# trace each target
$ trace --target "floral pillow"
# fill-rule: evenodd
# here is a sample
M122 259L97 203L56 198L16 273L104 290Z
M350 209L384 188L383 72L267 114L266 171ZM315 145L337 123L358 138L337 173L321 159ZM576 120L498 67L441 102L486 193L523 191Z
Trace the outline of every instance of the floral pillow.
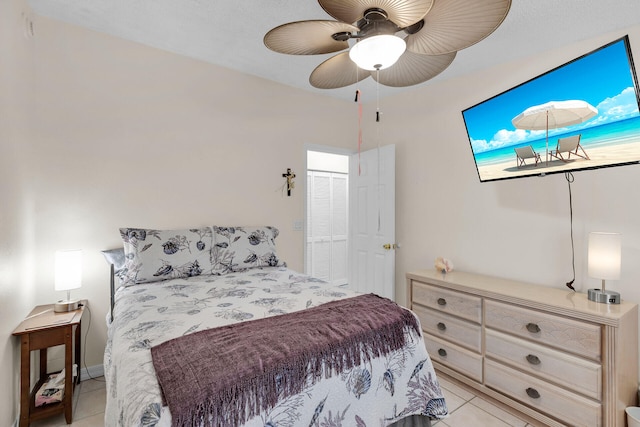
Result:
M262 227L223 227L213 226L213 240L214 244L211 251L211 261L214 274L223 274L242 271L252 268L270 266L286 266L284 262L277 257L275 244L275 240L279 233L277 228L268 226Z
M146 283L182 277L189 277L212 273L212 266L210 260L210 251L213 243L212 230L209 226L198 229L174 230L164 230L129 228L121 228L120 232L123 242L126 261L124 284Z

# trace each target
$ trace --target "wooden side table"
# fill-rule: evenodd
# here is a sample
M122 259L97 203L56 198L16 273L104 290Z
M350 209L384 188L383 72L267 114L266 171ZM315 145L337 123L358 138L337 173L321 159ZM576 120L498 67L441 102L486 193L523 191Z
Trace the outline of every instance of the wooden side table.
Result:
M12 333L21 339L21 353L20 418L19 427L28 427L31 421L62 413L64 413L67 424L71 424L72 420L73 396L75 385L79 383L80 377L78 370L77 380L73 382L73 364L80 362L81 348L81 321L86 301L82 301L81 307L77 310L65 313L54 313L52 304L36 306ZM65 345L65 393L62 403L48 404L39 407L35 407L35 394L48 377L47 366L47 348L59 345ZM40 361L39 380L31 391L30 387L30 373L31 369L30 352L38 349L40 353Z

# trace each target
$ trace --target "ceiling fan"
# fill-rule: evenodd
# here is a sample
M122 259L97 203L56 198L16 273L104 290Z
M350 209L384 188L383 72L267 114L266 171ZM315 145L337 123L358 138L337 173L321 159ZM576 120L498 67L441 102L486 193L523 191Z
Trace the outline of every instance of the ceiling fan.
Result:
M401 87L419 84L436 76L451 64L458 51L479 42L493 32L504 20L511 6L510 0L318 0L321 7L336 20L314 20L291 22L272 29L264 36L264 43L270 49L280 53L296 55L311 55L331 53L349 49L322 62L311 74L309 79L312 86L322 89L333 89L351 85L370 76L380 84L393 87ZM355 42L351 48L349 42L352 38Z

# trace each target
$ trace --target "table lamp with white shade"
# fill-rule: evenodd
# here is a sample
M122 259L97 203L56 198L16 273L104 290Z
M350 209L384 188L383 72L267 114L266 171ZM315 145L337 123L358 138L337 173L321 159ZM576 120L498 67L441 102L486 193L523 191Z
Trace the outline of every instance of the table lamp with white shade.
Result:
M57 251L55 255L55 291L66 291L67 295L66 300L61 300L54 304L54 312L66 312L78 309L79 300L70 298L70 291L81 287L82 265L82 250L71 250L69 251Z
M602 284L601 289L588 289L588 299L599 303L614 304L620 304L620 293L605 289L605 280L617 280L620 278L621 262L621 236L619 233L601 232L592 232L589 234L588 249L588 275L593 278L602 279Z

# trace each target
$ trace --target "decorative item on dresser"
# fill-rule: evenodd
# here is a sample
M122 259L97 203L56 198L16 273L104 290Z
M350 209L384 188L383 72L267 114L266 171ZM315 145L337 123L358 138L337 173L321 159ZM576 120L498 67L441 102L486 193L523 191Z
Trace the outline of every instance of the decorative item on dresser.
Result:
M602 280L601 288L589 289L587 294L589 300L601 303L616 304L620 304L620 293L611 290L605 289L605 280L616 280L620 278L621 264L621 235L618 233L596 232L589 233L588 248L588 273L590 277L598 278Z
M549 426L582 426L625 427L625 407L636 405L638 380L638 304L622 301L619 305L599 304L588 299L586 294L457 271L444 274L433 269L406 273L412 309L420 318L428 351L437 371L447 375Z

